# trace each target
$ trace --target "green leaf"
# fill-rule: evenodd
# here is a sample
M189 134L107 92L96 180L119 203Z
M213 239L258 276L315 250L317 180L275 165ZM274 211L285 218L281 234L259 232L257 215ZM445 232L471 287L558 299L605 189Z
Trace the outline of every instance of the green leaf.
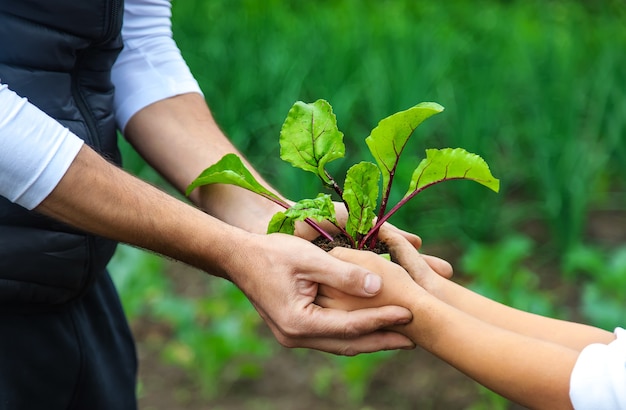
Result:
M433 102L422 102L409 109L398 112L380 121L367 138L366 142L382 173L383 183L383 192L388 192L391 177L395 171L400 156L411 135L418 126L424 121L430 117L443 111L445 109L440 105Z
M279 212L273 216L268 226L267 233L273 233L277 232L290 234L294 234L295 230L295 222L304 220L308 218L318 221L328 220L336 224L335 209L330 195L326 194L320 194L314 199L304 199L299 201L284 212Z
M206 169L187 187L186 192L187 197L196 188L205 185L219 183L235 185L246 189L278 202L284 202L283 200L260 184L245 166L239 157L233 153L224 155L217 163Z
M447 180L456 179L463 179L472 180L481 184L497 192L499 191L499 180L493 177L486 162L480 156L468 152L461 148L447 148L443 149L426 149L427 158L423 159L413 173L409 189L405 195L405 198L424 188L433 184Z
M353 166L348 170L344 186L343 198L348 207L349 213L348 219L346 225L346 230L351 237L356 241L359 234L365 234L372 228L376 209L379 190L380 171L376 165L370 162L362 162Z
M283 233L293 235L295 231L295 224L296 220L291 218L284 212L279 212L274 214L268 225L267 234L276 233Z
M280 157L294 166L313 173L319 176L325 184L330 184L330 180L326 174L325 169L326 164L345 155L345 147L343 143L343 134L338 130L336 118L329 103L321 99L309 104L299 101L292 106L280 131Z

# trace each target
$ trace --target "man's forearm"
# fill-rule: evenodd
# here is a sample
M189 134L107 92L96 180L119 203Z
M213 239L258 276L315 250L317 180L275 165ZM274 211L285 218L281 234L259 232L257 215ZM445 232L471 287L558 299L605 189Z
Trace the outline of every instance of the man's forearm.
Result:
M227 153L239 153L218 127L213 118L209 109L201 95L192 93L181 95L160 101L144 108L132 117L124 132L126 137L141 155L180 191L184 191L188 184L199 175L201 171L216 162ZM270 218L276 212L282 210L279 206L253 193L238 187L218 184L200 188L193 192L191 198L193 202L212 215L228 223L253 232L264 233ZM256 178L263 181L257 173Z
M229 240L240 236L244 232L225 224L143 182L108 162L88 147L84 146L65 175L54 190L35 210L86 231L148 249L193 265L220 276L228 276L224 268L229 258Z

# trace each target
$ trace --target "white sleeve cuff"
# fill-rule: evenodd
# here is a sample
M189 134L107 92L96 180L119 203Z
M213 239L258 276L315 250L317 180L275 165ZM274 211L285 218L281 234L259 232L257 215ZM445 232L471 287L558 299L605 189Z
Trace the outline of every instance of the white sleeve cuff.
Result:
M192 92L201 93L200 87L190 71L172 37L171 24L171 4L169 0L147 0L140 2L130 0L126 2L122 32L124 47L112 70L112 79L116 87L115 100L115 108L118 127L123 131L131 117L143 108L157 101L177 95Z
M6 85L0 84L0 120L0 195L28 209L32 209L39 205L53 190L69 168L84 143L81 139L33 105L10 90Z
M605 409L615 410L626 409L626 330L617 327L615 331L617 339L607 345L603 344L592 344L582 350L572 372L570 383L570 397L573 407L577 410L600 410Z

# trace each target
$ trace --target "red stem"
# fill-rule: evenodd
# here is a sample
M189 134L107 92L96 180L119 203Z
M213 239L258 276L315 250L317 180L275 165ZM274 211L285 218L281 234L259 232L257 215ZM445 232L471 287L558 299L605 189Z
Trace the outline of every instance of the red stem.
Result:
M376 224L374 226L362 239L359 243L359 249L369 242L370 246L373 246L371 241L373 238L377 238L378 232L383 224L399 209L411 199L416 195L421 192L425 189L438 183L449 180L464 179L463 177L455 177L453 178L447 178L433 182L413 191L413 192L405 197L400 201L385 215L378 219Z

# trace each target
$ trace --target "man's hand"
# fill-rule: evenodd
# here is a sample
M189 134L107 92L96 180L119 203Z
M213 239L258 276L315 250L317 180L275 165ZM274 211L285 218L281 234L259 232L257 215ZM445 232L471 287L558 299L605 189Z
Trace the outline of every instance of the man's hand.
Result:
M380 289L380 278L363 268L335 259L310 243L299 238L286 235L257 235L225 224L137 179L107 162L85 145L64 177L46 200L38 207L38 211L90 232L145 248L177 259L216 275L231 279L244 291L273 331L280 343L290 347L308 347L335 353L349 355L386 349L409 348L414 345L406 337L378 329L412 320L410 311L397 306L353 312L325 309L314 304L319 282L348 293L366 297L377 293Z
M367 298L378 294L382 286L380 277L364 268L335 258L306 241L296 237L280 234L273 234L268 236L250 235L249 239L255 243L240 244L239 249L245 249L246 255L233 255L230 265L229 276L244 292L271 329L278 341L285 347L305 347L343 355L354 355L359 353L402 348L413 348L414 344L405 336L384 329L390 326L407 323L413 318L407 309L397 306L385 306L377 308L349 311L322 308L314 303L318 290L318 283L349 294ZM248 253L252 249L259 250L252 254Z

